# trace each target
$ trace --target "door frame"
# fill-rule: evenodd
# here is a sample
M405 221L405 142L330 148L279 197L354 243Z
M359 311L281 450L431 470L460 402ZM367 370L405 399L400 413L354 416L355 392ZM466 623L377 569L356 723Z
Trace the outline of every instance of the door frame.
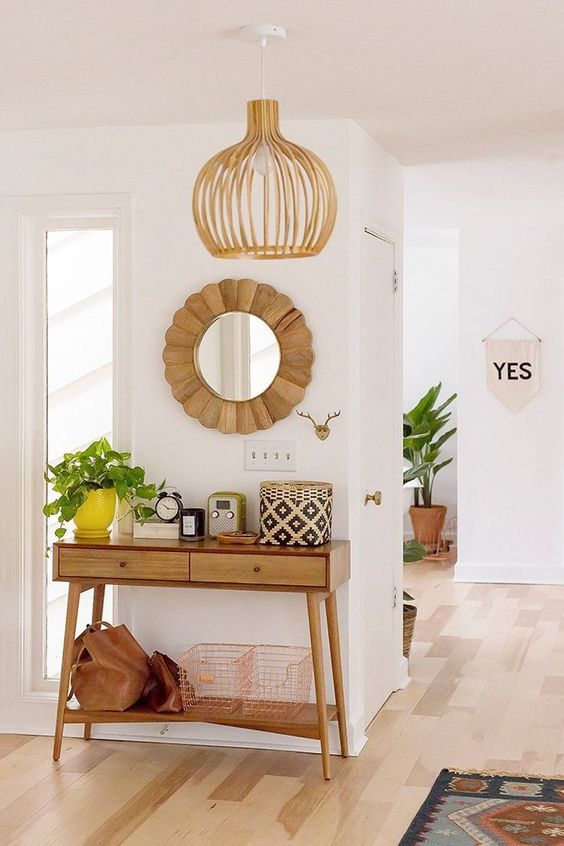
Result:
M394 234L381 227L367 215L363 213L361 238L364 245L364 236L374 237L392 246L393 250L394 279L389 282L394 285L393 310L393 322L394 354L393 361L394 407L397 424L394 445L394 459L395 471L398 481L393 490L393 522L397 548L396 563L394 571L395 596L393 637L394 643L394 690L405 688L409 682L407 659L403 655L403 487L402 483L403 467L403 432L401 423L403 419L403 291L402 240L400 234Z
M40 329L45 318L41 284L45 271L45 255L40 242L43 228L55 229L74 223L77 228L93 227L102 220L116 235L117 243L114 248L114 439L118 448L125 449L131 434L130 364L131 344L131 297L130 218L131 196L126 194L70 195L6 195L0 198L0 213L5 223L1 239L1 272L8 284L0 287L0 303L13 318L9 329L0 340L0 371L6 370L4 415L1 422L6 444L3 457L4 483L0 492L0 528L4 543L5 558L0 569L0 612L3 622L0 632L0 674L9 684L0 686L0 731L43 734L52 732L53 709L57 694L57 682L38 678L43 637L37 637L37 627L41 624L38 598L44 587L38 581L43 555L38 548L36 528L42 492L45 402L43 395L45 376L45 339ZM128 616L120 598L120 617Z

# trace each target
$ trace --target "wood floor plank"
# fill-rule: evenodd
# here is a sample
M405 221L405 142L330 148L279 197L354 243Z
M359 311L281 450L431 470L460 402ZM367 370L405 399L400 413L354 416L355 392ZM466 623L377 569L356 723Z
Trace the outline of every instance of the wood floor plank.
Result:
M33 736L27 735L4 735L0 735L0 758L3 758L10 754L20 747L34 739Z
M160 772L153 778L118 810L93 831L83 842L83 846L120 846L133 831L137 828L177 791L184 783L190 779L207 760L207 750L200 749L187 750L183 760Z
M228 801L242 801L257 784L265 774L265 770L275 766L274 758L277 753L259 752L252 752L247 754L229 776L207 798Z
M289 799L280 810L277 819L290 838L296 834L307 819L331 789L331 782L317 780L302 785L298 792Z

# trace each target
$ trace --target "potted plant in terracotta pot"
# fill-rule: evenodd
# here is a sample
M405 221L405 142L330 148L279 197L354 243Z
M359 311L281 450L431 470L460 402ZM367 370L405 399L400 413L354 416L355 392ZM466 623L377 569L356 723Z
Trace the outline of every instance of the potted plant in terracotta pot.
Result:
M452 457L441 461L441 450L444 445L456 432L456 427L443 431L447 427L452 415L451 411L446 410L456 398L456 393L452 395L439 405L437 405L442 386L441 382L428 391L411 411L404 415L404 430L403 451L404 457L410 464L422 484L414 490L414 503L409 510L415 538L429 549L434 551L438 549L447 511L446 506L433 503L433 488L437 474L452 462Z
M106 438L101 438L82 450L72 453L65 453L62 461L55 465L47 465L44 477L58 497L44 506L43 512L46 517L57 515L59 524L54 534L61 540L66 534L65 523L75 520L75 536L85 538L107 538L115 515L117 499L126 506L126 512L133 512L134 518L142 523L155 513L154 509L139 500L153 500L164 486L145 482L145 471L142 467L129 465L130 452L121 453L113 449Z

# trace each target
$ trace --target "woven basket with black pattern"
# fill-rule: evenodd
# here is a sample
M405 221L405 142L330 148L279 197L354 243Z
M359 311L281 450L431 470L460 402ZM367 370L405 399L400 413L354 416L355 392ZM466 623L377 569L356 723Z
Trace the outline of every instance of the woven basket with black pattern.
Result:
M297 482L265 481L260 483L260 512L261 544L315 546L328 542L331 538L333 487L331 483L321 482Z

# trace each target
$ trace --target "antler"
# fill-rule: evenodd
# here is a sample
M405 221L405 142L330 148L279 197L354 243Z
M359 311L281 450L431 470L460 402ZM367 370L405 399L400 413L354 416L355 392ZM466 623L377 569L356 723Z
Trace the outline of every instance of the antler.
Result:
M341 409L337 412L330 413L325 422L326 426L330 420L340 416L341 412Z
M299 411L295 412L300 416L310 420L314 427L316 436L322 441L326 440L330 433L330 430L328 424L331 419L338 417L342 413L340 411L330 412L324 424L318 424L309 413Z
M307 419L310 419L314 426L318 426L316 422L309 413L305 413L300 411L295 412L300 416L301 416Z

